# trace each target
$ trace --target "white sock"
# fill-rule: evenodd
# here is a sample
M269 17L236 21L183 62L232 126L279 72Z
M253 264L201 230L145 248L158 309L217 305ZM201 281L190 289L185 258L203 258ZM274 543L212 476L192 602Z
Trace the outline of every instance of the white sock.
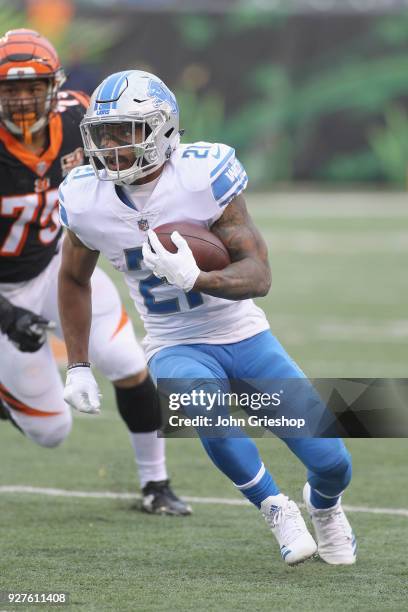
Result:
M168 479L166 466L165 451L165 439L157 436L157 431L145 433L130 433L131 442L134 450L136 463L137 464L141 489L145 486L148 481L159 481Z

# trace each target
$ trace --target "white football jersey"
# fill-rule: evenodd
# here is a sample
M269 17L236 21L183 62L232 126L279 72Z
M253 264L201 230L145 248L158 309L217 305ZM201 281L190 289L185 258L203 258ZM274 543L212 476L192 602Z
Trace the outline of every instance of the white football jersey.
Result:
M265 315L250 299L238 301L227 300L192 291L187 293L154 276L144 265L142 257L142 245L146 238L146 230L171 222L191 222L209 229L222 214L226 206L245 189L248 180L245 170L236 158L234 149L222 144L199 143L179 145L165 165L157 184L142 210L136 210L132 201L123 189L112 182L98 180L90 166L81 166L71 171L60 187L60 216L62 224L70 229L88 248L102 252L116 269L124 273L130 294L143 321L146 332L144 345L148 359L161 348L179 344L226 344L241 341L269 328Z

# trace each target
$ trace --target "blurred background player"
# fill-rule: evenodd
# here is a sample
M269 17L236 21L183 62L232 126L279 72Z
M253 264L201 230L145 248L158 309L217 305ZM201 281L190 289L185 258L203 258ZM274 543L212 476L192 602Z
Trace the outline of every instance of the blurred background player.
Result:
M304 374L271 333L265 314L250 298L267 295L271 280L265 242L249 216L242 193L247 185L247 174L230 146L207 143L180 144L178 104L174 95L158 77L144 71L129 70L109 75L95 91L81 125L85 148L92 164L73 170L60 186L60 217L68 232L64 244L59 286L60 310L71 366L68 370L66 388L70 393L87 397L91 413L99 408L97 386L89 366L75 368L76 362L88 362L87 336L90 323L89 281L100 251L124 274L137 309L143 320L147 334L145 344L150 369L155 379L189 380L185 391L203 388L212 395L225 387L227 379L252 379L268 381L304 378ZM281 556L287 564L296 564L314 555L316 551L329 565L352 564L356 561L356 541L341 505L341 494L351 480L351 458L341 439L332 438L287 438L283 441L307 469L304 499L315 529L317 545L307 528L296 503L283 494L262 461L254 443L242 430L232 427L220 436L202 427L197 429L202 443L211 460L262 513L279 544ZM163 224L181 220L212 229L228 249L232 263L223 270L205 273L200 270L187 243L177 231L171 235L178 251L172 254L162 246L153 230ZM208 415L207 406L201 405L195 414Z
M33 30L21 29L7 32L0 42L0 328L0 396L2 416L11 420L28 438L45 447L55 447L70 433L72 417L63 395L63 388L56 364L46 337L46 330L52 326L57 336L62 337L57 308L57 278L60 259L59 250L62 229L58 220L57 187L69 170L84 162L83 150L78 126L88 103L87 95L74 91L59 91L65 77L57 53L48 40ZM114 285L100 269L96 269L92 279L92 327L90 337L90 353L96 366L113 383L119 411L128 428L138 467L143 496L142 508L147 512L183 515L191 513L190 508L175 495L170 487L165 463L164 440L156 436L161 420L155 388L147 370L144 356Z

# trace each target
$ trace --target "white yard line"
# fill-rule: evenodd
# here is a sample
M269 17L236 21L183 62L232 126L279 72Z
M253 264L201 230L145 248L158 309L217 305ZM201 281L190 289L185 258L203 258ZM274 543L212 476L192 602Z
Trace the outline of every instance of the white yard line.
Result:
M0 494L32 494L57 497L103 499L136 500L140 499L140 495L133 493L122 493L106 491L80 491L16 485L8 485L4 486L0 486ZM249 505L249 501L241 499L210 497L183 496L183 499L188 502L198 504L218 505L233 506L245 506ZM349 512L353 512L408 517L408 509L400 508L386 508L362 506L357 506L343 505L344 509Z

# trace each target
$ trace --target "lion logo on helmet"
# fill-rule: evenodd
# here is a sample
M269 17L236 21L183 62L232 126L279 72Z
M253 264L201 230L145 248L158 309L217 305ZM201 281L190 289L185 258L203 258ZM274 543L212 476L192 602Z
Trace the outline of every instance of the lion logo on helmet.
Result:
M164 102L166 102L170 105L171 113L176 114L179 112L177 102L175 97L173 93L161 82L150 78L148 86L148 93L149 97L153 98L155 106L159 107L158 106Z

